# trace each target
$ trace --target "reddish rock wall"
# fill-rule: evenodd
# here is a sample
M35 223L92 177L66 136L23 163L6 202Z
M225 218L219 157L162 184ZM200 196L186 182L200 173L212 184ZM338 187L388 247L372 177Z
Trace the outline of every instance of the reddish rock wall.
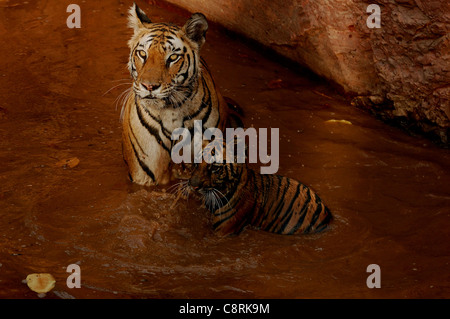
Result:
M257 41L283 55L308 67L316 73L338 84L348 93L355 94L354 105L367 108L385 119L393 119L411 128L417 128L438 138L445 143L450 142L450 77L449 73L450 57L449 33L450 27L450 5L448 1L430 0L368 0L207 0L166 0L193 12L203 12L209 20L220 23L225 27ZM370 13L366 13L367 6L373 2L381 7L381 28L368 29L366 22Z

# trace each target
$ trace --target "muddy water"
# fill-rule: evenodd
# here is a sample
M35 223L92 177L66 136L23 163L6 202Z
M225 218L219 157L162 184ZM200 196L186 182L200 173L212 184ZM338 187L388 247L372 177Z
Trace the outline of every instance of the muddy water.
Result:
M68 29L66 7L72 1L4 1L0 2L1 65L0 72L0 292L0 298L38 298L22 281L30 272L50 272L56 277L56 287L46 298L194 298L198 297L255 298L426 298L450 297L450 151L436 147L426 140L409 136L397 129L383 124L352 106L326 84L306 72L290 70L215 28L210 29L203 53L223 93L239 101L246 113L246 123L255 127L278 127L280 131L280 173L299 180L315 189L334 213L335 221L329 232L310 236L281 236L248 229L238 236L219 239L212 231L207 212L193 199L181 201L173 208L174 195L162 188L143 188L129 183L121 155L120 94L130 86L126 67L128 52L126 43L131 33L126 27L126 13L131 1L81 1L82 29ZM169 21L182 24L189 16L157 6L141 4L154 21ZM82 289L68 289L66 267L74 263L80 265ZM369 289L366 285L368 264L378 264L381 268L381 289ZM348 120L351 124L326 122L332 120Z

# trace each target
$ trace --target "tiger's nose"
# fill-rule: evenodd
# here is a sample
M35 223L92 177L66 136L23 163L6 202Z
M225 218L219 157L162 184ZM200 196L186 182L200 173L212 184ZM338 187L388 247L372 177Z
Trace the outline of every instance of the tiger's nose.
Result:
M195 175L191 177L189 181L189 185L190 185L195 189L197 190L198 189L202 186L202 182L200 177Z
M142 82L141 85L146 89L149 91L153 91L159 88L162 85L159 83L148 83Z

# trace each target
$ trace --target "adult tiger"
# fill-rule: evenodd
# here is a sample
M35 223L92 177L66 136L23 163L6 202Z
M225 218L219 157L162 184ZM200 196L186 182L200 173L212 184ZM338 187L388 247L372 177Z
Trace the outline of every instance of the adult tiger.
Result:
M215 156L214 152L218 149L223 155L223 162L208 164L205 160L197 166L183 191L190 188L194 189L202 195L206 206L212 213L213 228L221 235L241 232L245 226L250 225L263 230L279 234L294 234L320 232L326 228L332 220L332 216L329 210L315 192L305 185L293 179L277 175L263 175L255 172L244 163L226 163L226 144L219 140L219 144L223 145L222 149L213 143L206 147L202 154Z
M200 58L199 51L204 43L208 24L203 14L194 13L182 28L168 23L153 23L135 3L129 10L129 26L135 31L128 44L131 50L128 65L133 81L132 90L122 110L123 130L123 156L128 168L131 181L143 185L167 184L172 178L171 158L170 153L172 147L171 134L174 129L182 127L192 130L194 120L202 120L203 128L216 127L223 129L230 126L241 126L239 115L235 111L235 105L223 98L217 89L206 63Z

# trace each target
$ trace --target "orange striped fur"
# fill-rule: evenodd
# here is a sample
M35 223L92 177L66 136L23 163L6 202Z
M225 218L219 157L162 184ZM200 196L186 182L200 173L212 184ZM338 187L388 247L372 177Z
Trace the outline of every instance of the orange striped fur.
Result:
M259 229L279 234L299 234L319 232L325 229L333 219L329 210L315 192L305 185L294 179L278 175L262 175L249 168L246 164L232 163L225 163L225 158L223 163L216 163L210 164L203 162L196 167L189 181L189 185L203 196L206 207L211 211L213 226L216 231L222 235L241 232L248 224Z

